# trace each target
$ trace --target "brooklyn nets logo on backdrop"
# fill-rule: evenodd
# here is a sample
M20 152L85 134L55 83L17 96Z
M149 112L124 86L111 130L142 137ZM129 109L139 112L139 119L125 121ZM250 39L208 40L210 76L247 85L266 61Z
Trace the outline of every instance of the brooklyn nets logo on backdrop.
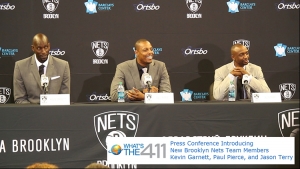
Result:
M11 89L6 87L0 87L0 104L4 104L9 100L11 93Z
M249 51L250 47L250 41L249 40L241 39L237 39L239 40L234 40L233 43L233 45L237 44L241 44L245 46Z
M296 109L289 109L278 113L278 123L280 131L283 137L297 137L295 136L299 135L299 108L294 108Z
M59 0L42 0L43 5L46 10L50 13L54 12L57 8L59 4Z
M294 95L296 91L296 84L292 83L283 83L279 85L279 89L282 96L285 100L290 100Z
M94 116L94 127L96 134L97 137L101 145L106 149L107 149L106 140L107 137L135 137L138 127L139 119L139 115L136 113L131 112L127 111L109 111Z

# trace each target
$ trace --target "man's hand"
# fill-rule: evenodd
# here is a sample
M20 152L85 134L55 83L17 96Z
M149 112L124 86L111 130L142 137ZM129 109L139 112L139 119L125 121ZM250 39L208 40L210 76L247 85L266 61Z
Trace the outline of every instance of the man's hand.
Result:
M239 76L238 77L240 80L244 74L246 74L251 75L242 67L235 67L230 73L235 76Z
M128 90L127 93L127 95L130 100L137 101L144 100L144 94L137 89L135 88L131 89L133 90Z
M154 86L151 86L150 91L150 93L158 93L158 88ZM143 89L143 93L148 93L148 88L144 88L146 89Z

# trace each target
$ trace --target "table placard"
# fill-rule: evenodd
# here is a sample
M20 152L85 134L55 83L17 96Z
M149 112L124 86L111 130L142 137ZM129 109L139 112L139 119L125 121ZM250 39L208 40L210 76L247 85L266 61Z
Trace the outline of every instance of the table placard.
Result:
M40 97L40 105L70 105L70 94L41 94Z
M174 93L145 93L145 96L144 103L159 103L157 104L162 103L174 103Z
M282 102L280 93L278 92L274 92L272 93L252 93L251 102L256 103L267 103L278 102Z

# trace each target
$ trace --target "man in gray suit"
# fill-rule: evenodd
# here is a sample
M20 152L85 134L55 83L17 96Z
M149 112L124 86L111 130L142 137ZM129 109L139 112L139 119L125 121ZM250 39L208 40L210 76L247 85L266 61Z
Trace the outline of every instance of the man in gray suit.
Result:
M228 93L229 89L230 81L234 80L236 89L236 91L239 93L235 95L239 98L236 99L250 99L253 92L263 93L267 93L271 92L264 78L261 67L251 63L249 63L249 53L247 48L241 44L236 44L231 47L231 57L233 60L233 62L227 64L215 70L214 84L213 91L213 95L216 100L228 100ZM242 84L242 79L244 78L244 84ZM238 88L240 82L241 89ZM241 98L243 93L244 98Z
M144 93L149 91L147 91L141 82L141 77L143 73L143 69L147 68L145 72L149 73L152 78L152 85L149 92L171 92L171 87L168 73L166 68L165 63L153 59L154 52L151 43L145 39L139 39L135 44L135 49L136 59L126 61L117 65L116 72L111 84L110 93L111 97L111 101L117 101L118 95L117 88L120 82L124 85L125 91L125 101L137 101L144 100Z
M49 55L50 44L46 35L40 33L33 36L33 41L31 47L34 55L24 59L16 62L15 64L13 81L14 93L14 97L15 103L40 103L40 94L44 94L44 90L41 84L41 74L45 74L49 78L48 93L51 94L70 94L70 71L68 62L55 57Z

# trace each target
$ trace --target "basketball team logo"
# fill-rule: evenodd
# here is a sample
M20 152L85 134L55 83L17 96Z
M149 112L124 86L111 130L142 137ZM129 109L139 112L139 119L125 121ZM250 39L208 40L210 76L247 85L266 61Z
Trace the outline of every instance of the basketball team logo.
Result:
M94 116L94 127L96 134L97 137L101 145L107 150L106 139L109 137L135 137L138 127L139 119L139 115L136 113L131 112L127 111L108 111L110 112L105 112Z
M194 13L198 11L200 8L202 4L202 0L186 0L186 4L190 11Z
M91 43L91 46L94 53L98 58L102 58L107 52L109 47L109 43L105 41L95 41Z
M281 134L284 137L295 137L298 135L299 137L299 108L294 108L296 109L291 109L285 110L281 112L278 113L278 123Z
M11 93L11 89L6 87L0 87L0 104L4 104L9 100Z
M50 13L54 12L57 8L59 4L59 0L42 0L43 5L46 10Z
M237 44L241 44L245 46L249 51L250 47L250 41L249 40L241 39L237 39L239 40L234 40L233 43L233 45Z
M296 91L296 84L292 83L283 83L279 85L279 89L282 96L285 100L290 100L294 95Z

